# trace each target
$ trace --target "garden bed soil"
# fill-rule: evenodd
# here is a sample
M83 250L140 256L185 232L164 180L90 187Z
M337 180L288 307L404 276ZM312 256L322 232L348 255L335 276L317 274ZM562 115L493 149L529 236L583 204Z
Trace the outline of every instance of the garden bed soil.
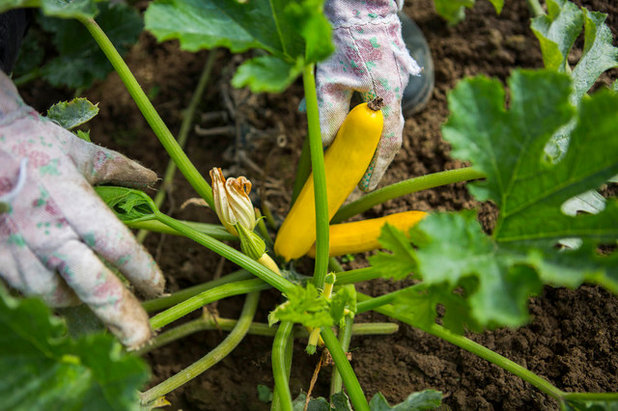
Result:
M451 28L435 14L431 0L408 1L405 10L425 32L435 63L436 86L426 110L406 120L403 147L380 184L385 185L415 176L464 166L449 156L449 145L441 139L440 127L448 115L447 94L463 76L482 74L505 80L514 67L535 68L543 66L538 43L529 29L529 14L524 1L507 1L499 17L487 1L479 0L464 22ZM225 127L213 135L191 133L186 152L204 176L215 165L230 171L233 175L244 174L258 187L259 200L268 202L277 218L285 216L300 148L306 133L306 119L296 110L303 94L300 80L281 95L253 95L244 90L232 90L228 80L241 59L218 50L217 61L195 122L202 128ZM574 290L545 288L541 295L530 300L531 324L518 330L503 329L468 336L474 340L524 366L566 391L618 391L618 313L617 298L599 287L586 285ZM457 347L403 324L394 335L353 338L351 343L352 363L367 397L381 391L392 404L402 401L409 393L431 388L443 392L445 409L556 409L558 403L517 377ZM248 336L231 354L207 372L167 396L174 410L268 410L270 405L258 400L257 385L273 386L270 362L271 338ZM158 45L149 34L143 34L126 59L144 89L154 97L154 103L173 132L177 130L207 56L207 52L192 54L180 51L175 41ZM121 151L163 175L168 159L115 73L86 92L87 97L100 104L101 114L90 124L92 141ZM171 292L229 273L237 268L213 253L185 239L151 233L145 243L163 269ZM429 211L477 208L486 229L491 229L493 207L473 201L462 183L392 200L365 213L365 218L412 209ZM151 386L180 371L215 347L226 333L210 331L198 333L151 352L146 357L152 368ZM179 174L163 210L178 218L215 223L214 212L192 205L181 210L181 203L196 195ZM294 395L307 390L319 356L304 354L304 341L296 343L290 384ZM53 102L70 96L40 84L23 90L27 101L43 111ZM617 36L618 3L610 0L584 2L585 7L610 14L607 22ZM227 299L210 308L225 317L237 318L244 298ZM377 279L359 287L361 291L376 296L398 288L396 283ZM279 302L278 292L264 291L256 319L264 322L269 311ZM324 368L314 390L314 395L328 396L330 368ZM386 317L374 313L361 315L356 321L387 321ZM361 256L347 266L359 267L367 260ZM615 70L601 79L606 83L618 76ZM203 115L218 112L226 113L213 119Z

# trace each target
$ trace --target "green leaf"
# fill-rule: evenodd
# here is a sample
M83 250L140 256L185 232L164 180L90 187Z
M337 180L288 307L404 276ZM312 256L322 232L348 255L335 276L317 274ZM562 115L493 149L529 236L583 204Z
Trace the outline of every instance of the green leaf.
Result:
M98 186L94 188L97 193L103 200L114 212L119 219L126 223L145 221L154 219L157 211L156 206L150 197L142 191L130 188L110 186Z
M434 0L434 3L437 13L449 23L449 25L454 25L465 19L465 8L472 8L475 4L475 0ZM504 4L504 0L489 0L494 7L497 14L500 14Z
M280 92L286 89L302 72L302 61L298 60L294 65L279 58L271 56L261 56L246 61L238 68L232 80L232 86L240 88L248 85L252 91L256 93L263 92Z
M4 12L11 9L27 7L40 7L46 15L55 17L68 18L89 18L94 17L97 13L97 8L95 4L96 0L3 0L0 6L0 13Z
M454 157L471 162L487 176L487 181L468 185L478 200L490 199L498 205L499 215L492 236L485 235L473 212L429 215L411 231L420 240L412 254L424 284L435 287L442 285L449 293L457 291L470 302L468 307L442 291L423 300L409 302L408 306L419 305L432 318L437 300L451 311L459 304L461 314L470 309L470 316L482 326L521 325L527 320L527 298L539 291L542 283L574 287L585 281L597 282L611 290L618 290L615 255L601 256L595 252L597 244L614 242L618 237L618 201L609 201L603 211L595 215L565 215L560 208L573 196L595 188L618 173L618 96L608 91L600 92L583 101L576 114L569 102L569 79L567 75L548 71L531 72L518 70L510 77L510 108L505 109L505 93L500 83L482 77L462 81L449 96L451 115L443 130L444 137L452 144ZM567 153L556 163L546 161L543 149L557 128L571 121L575 123ZM561 238L581 238L584 244L579 249L558 251L554 246Z
M580 8L567 0L547 0L548 14L533 19L531 25L533 31L540 43L545 67L549 69L570 73L574 81L574 93L571 101L577 104L603 72L618 65L618 49L612 45L612 32L605 23L607 15L599 12L591 12L584 8ZM568 64L568 56L575 41L582 30L584 24L585 43L582 55L572 72Z
M332 395L331 396L331 409L334 409L334 411L353 411L353 410L348 397L343 391L341 391Z
M334 45L332 41L332 28L329 22L323 13L323 6L324 0L303 0L292 2L282 2L285 4L284 13L285 19L292 28L296 28L305 42L305 48L304 61L307 63L312 63L324 60L334 52Z
M442 393L434 390L425 390L423 391L410 394L404 401L391 407L385 397L380 393L375 394L369 403L370 411L416 411L436 409L441 405Z
M356 310L356 293L353 285L343 286L329 299L324 296L321 290L319 290L311 283L307 283L306 288L298 285L291 291L285 294L289 300L280 305L268 315L269 323L271 325L279 321L289 321L302 324L303 326L313 328L330 327L340 322L343 318L345 309L350 310L353 314Z
M324 397L320 397L315 398L311 397L308 404L307 411L332 411L329 403ZM305 411L306 394L302 392L294 399L292 403L293 407L293 411Z
M89 129L85 131L81 130L77 130L75 133L76 136L81 139L88 142L91 142L90 133Z
M145 14L145 26L160 41L177 39L184 50L197 51L205 48L224 47L235 53L243 52L252 49L263 49L271 55L254 58L242 65L234 77L233 84L237 87L248 85L254 91L278 92L290 85L301 72L303 65L323 60L333 52L331 27L322 12L324 0L304 0L292 2L284 0L238 2L234 0L158 0L150 4Z
M564 400L561 405L561 409L565 411L614 411L618 410L618 400Z
M39 20L44 30L53 33L53 42L60 55L47 63L42 69L43 77L51 84L55 86L67 86L73 88L90 87L95 80L102 79L114 69L97 44L83 25L77 21L43 18ZM110 5L104 2L100 7L100 15L95 19L121 54L126 53L131 46L135 43L142 30L143 25L140 17L136 10L122 4Z
M574 82L575 95L578 101L590 89L600 75L607 70L618 67L618 49L612 45L613 38L611 30L605 23L607 15L599 12L591 12L583 8L585 19L585 41L583 55L573 70L572 75Z
M147 366L140 358L123 353L121 345L109 335L94 334L75 339L68 338L65 323L53 316L42 301L34 298L18 299L11 297L0 286L0 327L4 330L0 334L0 368L3 374L1 378L0 393L3 408L14 410L63 409L116 410L139 410L138 391L148 378Z
M257 387L258 397L259 401L266 403L268 403L272 401L273 397L273 393L271 389L267 386L262 384L258 384Z
M98 104L93 104L86 98L75 98L74 100L59 102L50 107L47 113L48 118L68 130L70 130L87 122L96 116L99 111Z
M381 246L391 251L392 253L379 252L369 258L370 263L375 269L380 271L385 278L392 278L398 280L404 279L416 270L416 261L414 255L414 251L409 240L404 233L387 223L382 227L379 239Z
M235 53L242 52L252 48L260 48L282 56L286 55L287 47L292 46L297 42L287 39L279 31L279 19L284 10L272 8L281 2L251 1L243 3L232 0L159 0L150 4L145 14L146 29L152 32L159 41L178 39L182 48L189 51L197 51L205 48L224 47ZM289 50L296 53L287 55L298 55L298 50ZM292 38L296 34L292 32Z
M566 71L568 64L567 57L570 50L581 31L584 19L582 11L574 4L566 0L547 0L547 15L540 16L532 19L531 28L540 43L544 63L546 68L562 72Z

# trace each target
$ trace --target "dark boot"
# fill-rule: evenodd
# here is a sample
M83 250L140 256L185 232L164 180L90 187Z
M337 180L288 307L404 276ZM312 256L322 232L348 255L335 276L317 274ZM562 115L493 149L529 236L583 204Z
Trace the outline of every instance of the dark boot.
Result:
M402 31L402 38L408 49L410 54L423 69L419 76L410 76L408 84L404 91L402 99L402 112L404 117L407 118L425 108L432 94L434 86L434 71L433 62L427 41L420 29L409 17L400 11L398 15L401 21Z
M16 60L21 43L27 29L30 13L24 9L16 9L0 14L0 69L8 75L12 70Z

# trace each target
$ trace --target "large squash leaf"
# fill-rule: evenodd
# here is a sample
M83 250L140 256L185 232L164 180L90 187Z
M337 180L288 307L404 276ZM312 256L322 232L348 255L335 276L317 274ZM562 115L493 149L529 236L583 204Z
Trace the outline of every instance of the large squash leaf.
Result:
M0 396L3 410L76 410L80 409L97 410L139 410L138 390L148 379L147 366L140 358L124 353L119 343L111 335L91 334L75 339L68 337L65 322L53 316L41 300L33 298L17 299L8 295L4 288L0 287L0 371Z

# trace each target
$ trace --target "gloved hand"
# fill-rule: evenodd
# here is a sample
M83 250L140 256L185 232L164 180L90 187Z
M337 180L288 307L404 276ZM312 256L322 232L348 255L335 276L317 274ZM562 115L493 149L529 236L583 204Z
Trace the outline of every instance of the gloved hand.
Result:
M397 13L403 4L403 0L378 0L372 1L350 0L327 0L324 7L325 14L333 26L333 38L336 52L317 66L316 79L323 142L327 145L331 143L348 112L353 91L359 91L366 102L379 95L384 101L384 130L375 155L359 185L363 191L372 191L380 180L402 144L402 131L404 122L401 110L401 99L410 75L419 74L421 70L411 56L402 40L400 23Z
M0 275L13 287L29 295L40 295L49 305L60 307L85 302L93 311L126 346L133 348L141 345L152 336L147 315L136 298L99 259L97 254L119 269L145 297L152 297L161 294L164 288L164 279L153 259L92 189L91 184L106 183L134 186L145 186L157 180L154 172L141 166L118 153L84 141L52 122L41 117L31 108L24 104L10 80L0 70Z

